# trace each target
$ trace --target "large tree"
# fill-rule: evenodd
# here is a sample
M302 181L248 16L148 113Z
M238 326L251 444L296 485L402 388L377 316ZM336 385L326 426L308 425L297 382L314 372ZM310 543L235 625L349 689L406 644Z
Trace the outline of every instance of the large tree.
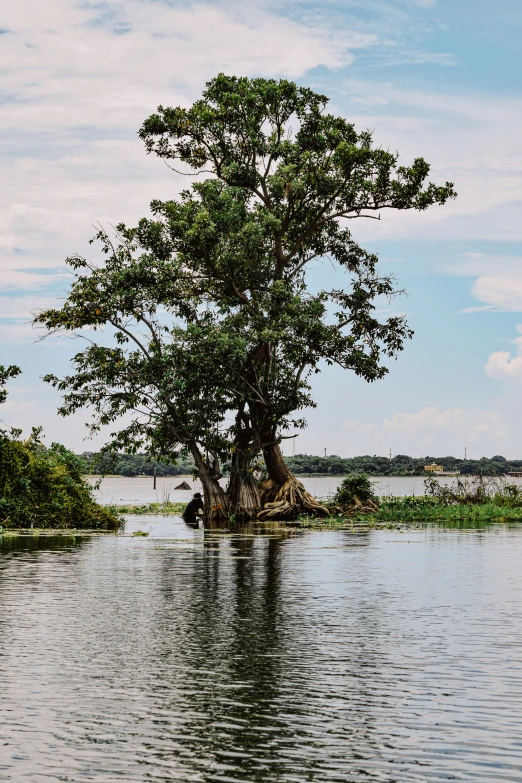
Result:
M427 181L430 167L421 157L410 166L399 166L398 156L374 145L371 132L357 133L352 124L325 111L329 99L288 81L228 77L222 74L208 84L202 98L189 108L163 108L146 120L140 132L148 151L185 166L185 173L207 173L227 187L243 192L253 224L263 236L263 274L257 279L256 259L243 257L248 269L240 265L236 275L233 261L227 270L228 298L234 297L253 322L257 320L258 341L240 375L248 402L248 427L262 450L271 481L273 513L286 514L311 505L282 459L279 442L290 415L311 400L304 393L307 373L318 369L319 361L335 362L372 382L387 372L382 359L396 355L410 333L403 318L392 317L381 323L375 316L375 298L396 293L392 279L378 275L376 256L363 250L353 239L347 220L378 219L385 210L425 209L455 196L452 182L439 186ZM343 289L309 294L305 271L312 260L327 256L346 270L349 279ZM153 203L153 209L169 225L175 246L180 225L186 226L187 202L198 201L186 195L185 202ZM292 347L287 350L283 385L280 371L284 340L291 337ZM219 279L222 270L209 268L208 274ZM333 317L328 319L328 304L335 306ZM279 404L286 393L287 404ZM296 351L296 337L302 338Z
M96 265L76 257L68 260L77 276L65 304L38 317L48 328L69 330L111 328L111 338L103 345L97 338L74 358L75 374L62 379L47 377L66 394L61 412L67 415L86 405L95 408L93 427L119 422L109 448L146 449L150 454L170 456L181 447L193 455L204 486L207 518L290 516L302 511L325 512L290 473L281 455L280 442L288 428L304 426L301 410L314 404L309 383L311 373L319 371L321 362L336 363L370 381L384 377L386 358L395 356L411 333L403 317L377 318L375 303L398 292L392 278L379 274L377 257L359 246L344 221L362 217L377 218L383 209L422 209L455 196L450 182L441 187L426 182L429 166L420 158L410 167L399 166L397 156L373 146L371 133L357 134L350 123L326 113L326 98L286 81L249 80L218 76L191 109L161 109L140 130L149 150L188 165L188 173L209 172L211 176L170 201L152 203L153 219L143 219L134 230L121 225L115 244L103 230L99 235L106 260ZM311 260L328 257L344 271L343 285L337 290L310 291L306 272ZM259 489L253 475L253 461L262 452L270 478ZM232 470L228 494L218 484L220 458L231 458ZM120 423L124 414L132 416L127 427Z

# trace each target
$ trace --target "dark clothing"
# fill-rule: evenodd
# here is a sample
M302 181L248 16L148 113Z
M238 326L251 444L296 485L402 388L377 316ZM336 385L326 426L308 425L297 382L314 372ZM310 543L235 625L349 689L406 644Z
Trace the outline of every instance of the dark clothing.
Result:
M203 509L203 502L201 498L195 498L189 502L182 515L183 520L189 524L197 523L197 512Z

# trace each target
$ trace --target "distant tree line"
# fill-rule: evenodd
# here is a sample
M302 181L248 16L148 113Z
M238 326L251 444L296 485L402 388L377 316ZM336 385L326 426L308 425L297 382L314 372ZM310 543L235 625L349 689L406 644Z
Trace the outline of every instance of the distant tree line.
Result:
M179 457L175 464L171 462L158 461L151 459L146 454L124 454L102 455L88 452L84 452L80 457L84 473L97 475L103 473L107 474L129 476L148 475L152 476L156 468L156 476L167 476L192 475L195 470L194 461L189 457Z
M300 454L292 457L286 457L285 460L294 474L331 475L342 475L352 473L365 473L370 475L393 476L426 475L425 466L435 463L443 467L445 471L459 472L464 475L504 475L513 470L522 470L522 461L507 461L502 455L496 455L491 458L482 457L478 460L464 460L449 456L443 457L427 456L423 458L414 458L407 455L397 455L390 459L386 457L365 455L351 458L344 458L334 455L325 457Z
M322 456L301 454L284 458L287 466L295 475L313 475L317 476L342 475L353 473L362 473L379 476L427 476L424 466L434 463L441 465L445 471L459 472L463 475L504 475L513 470L522 470L522 461L507 461L501 454L490 458L483 457L478 460L464 460L449 456L416 458L405 455L396 455L391 460L387 457L366 455L352 458L342 458L336 455ZM195 472L195 464L191 457L179 457L176 463L151 460L144 454L114 454L111 459L87 452L79 456L84 472L96 474L103 472L110 474L129 476L146 475L152 476L156 467L156 476L168 476L191 475ZM230 473L230 465L225 463L222 469L224 474Z

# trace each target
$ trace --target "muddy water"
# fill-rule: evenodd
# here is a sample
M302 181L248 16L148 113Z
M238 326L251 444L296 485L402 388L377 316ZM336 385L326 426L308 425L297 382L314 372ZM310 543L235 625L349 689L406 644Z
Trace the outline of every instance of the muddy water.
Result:
M522 530L506 527L472 532L434 530L304 533L288 537L210 534L188 528L179 519L146 517L129 521L128 533L138 528L150 531L149 537L110 536L74 540L38 538L0 540L0 780L19 783L61 781L108 783L143 781L250 781L258 783L344 781L495 781L522 780Z

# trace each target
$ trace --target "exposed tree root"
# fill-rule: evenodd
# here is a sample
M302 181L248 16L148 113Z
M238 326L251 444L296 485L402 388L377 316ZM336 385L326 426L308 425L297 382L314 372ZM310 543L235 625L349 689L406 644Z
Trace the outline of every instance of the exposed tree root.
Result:
M366 503L362 503L358 497L354 495L352 504L343 506L336 506L330 507L331 513L338 514L344 516L351 516L359 514L376 514L379 510L379 504L370 499Z
M279 487L270 479L263 482L258 489L263 507L256 517L261 521L272 520L289 520L294 519L300 514L308 514L316 516L329 516L329 510L314 499L312 495L304 488L303 484L292 477Z

